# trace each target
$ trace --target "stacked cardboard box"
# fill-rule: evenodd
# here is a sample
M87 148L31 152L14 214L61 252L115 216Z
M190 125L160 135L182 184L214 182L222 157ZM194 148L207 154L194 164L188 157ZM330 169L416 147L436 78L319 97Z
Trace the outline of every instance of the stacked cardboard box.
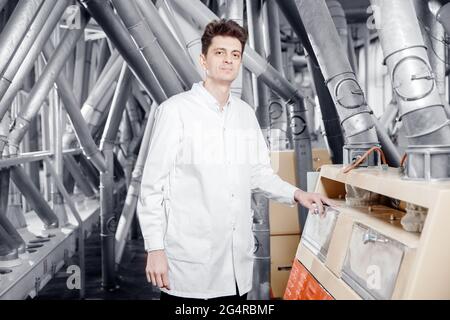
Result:
M271 259L271 282L272 296L275 298L282 298L284 294L292 266L295 260L295 256L299 241L301 232L298 219L298 211L297 206L290 207L271 200L269 205ZM292 150L276 151L271 152L271 160L274 171L284 180L294 185L299 185L296 181L295 158L295 152ZM331 163L327 150L323 149L313 149L313 165L314 171L323 164L327 163Z

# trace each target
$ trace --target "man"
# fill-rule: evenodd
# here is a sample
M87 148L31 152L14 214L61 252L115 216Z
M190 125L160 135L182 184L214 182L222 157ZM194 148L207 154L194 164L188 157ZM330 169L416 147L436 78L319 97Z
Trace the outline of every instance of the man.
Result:
M280 179L272 170L268 150L253 110L248 104L230 94L230 85L238 75L247 38L247 31L231 20L212 21L206 26L202 39L202 51L200 61L206 75L204 82L194 84L191 90L172 97L159 106L157 112L149 152L143 173L138 214L148 256L146 270L147 280L161 289L161 300L206 299L223 302L244 299L251 289L252 281L254 237L252 231L251 190L263 191L268 197L289 205L299 204L322 213L324 203L331 204L329 200L319 194L307 193Z

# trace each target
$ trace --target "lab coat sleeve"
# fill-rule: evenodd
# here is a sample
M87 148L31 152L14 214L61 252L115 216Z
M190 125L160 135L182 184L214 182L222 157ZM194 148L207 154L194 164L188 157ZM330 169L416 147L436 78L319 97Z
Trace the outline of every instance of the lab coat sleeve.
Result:
M156 111L154 126L152 132L148 154L145 163L142 176L140 192L137 207L137 213L144 240L145 250L148 251L164 249L164 238L166 219L163 207L164 191L164 184L175 162L177 151L180 144L181 136L181 121L176 106L167 102L160 105Z
M262 192L265 196L278 202L292 206L297 203L294 199L294 193L299 188L281 179L274 171L271 165L269 151L255 115L253 113L251 116L252 127L255 131L257 157L251 163L251 177L250 182L252 191Z

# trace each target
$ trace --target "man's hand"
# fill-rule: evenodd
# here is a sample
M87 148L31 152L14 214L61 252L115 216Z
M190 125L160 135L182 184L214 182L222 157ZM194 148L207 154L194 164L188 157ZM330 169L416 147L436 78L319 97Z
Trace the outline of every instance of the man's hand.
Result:
M149 282L156 286L170 290L170 286L168 276L168 262L164 250L156 250L148 252L146 270L146 274L148 282Z
M323 215L324 211L324 205L332 206L336 207L338 205L328 198L318 193L312 193L303 191L299 189L295 191L294 198L296 202L307 208L317 214Z

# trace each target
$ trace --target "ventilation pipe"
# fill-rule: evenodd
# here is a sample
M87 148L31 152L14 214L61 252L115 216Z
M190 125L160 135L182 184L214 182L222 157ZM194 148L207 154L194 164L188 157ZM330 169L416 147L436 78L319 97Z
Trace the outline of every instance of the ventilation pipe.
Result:
M109 289L114 289L116 286L116 282L114 269L115 265L114 252L114 236L116 229L117 222L114 211L113 199L114 185L113 177L114 175L113 169L114 161L113 150L118 130L120 123L130 91L131 79L132 74L127 65L123 63L116 90L100 144L100 148L105 155L107 167L106 171L100 173L100 191L101 205L100 218L102 258L102 286Z
M159 82L138 49L126 28L122 23L119 18L114 12L109 2L110 1L98 0L81 0L89 12L92 16L102 28L108 37L115 46L130 67L135 76L141 83L149 95L153 97L158 103L161 103L167 99L167 95L163 90Z
M385 59L384 61L388 68L399 107L399 118L402 119L408 141L406 169L404 178L416 180L442 180L450 178L450 130L448 118L440 97L429 61L414 6L411 0L386 1L382 0L371 0L371 4L377 8L378 18L382 25L378 32Z
M62 100L70 119L76 135L84 153L88 157L100 172L106 170L104 158L100 151L97 147L91 135L88 127L80 110L79 104L67 80L65 75L61 72L56 80L58 91L58 93ZM49 60L54 52L54 48L50 40L45 44L43 53L46 59ZM68 148L69 144L67 140L64 140L64 148Z
M136 0L137 5L144 16L149 26L154 33L159 43L173 66L189 89L195 83L201 81L201 78L195 67L189 57L185 53L170 30L160 16L154 4L150 1L140 0Z
M27 99L26 106L14 121L9 137L9 144L11 157L17 155L20 143L29 127L31 119L37 114L49 91L53 85L59 73L62 69L68 56L72 53L78 39L84 31L87 21L84 9L80 7L82 21L80 29L75 30L71 30L66 33L49 61L42 74L34 86Z
M27 1L19 1L14 10L6 25L3 29L0 35L0 75L4 74L3 73L24 37L30 25L35 18L44 1L42 0L31 0Z
M378 139L369 107L367 106L363 92L350 65L347 57L346 48L341 44L341 40L325 3L325 1L309 0L296 1L297 8L307 33L319 65L323 73L325 81L334 101L346 138L346 144L344 147L344 155L343 159L344 163L350 163L357 157L361 155L373 146L378 144ZM375 164L375 160L373 157L369 159L367 165Z
M32 43L32 45L26 52L26 56L21 59L14 59L5 71L0 80L2 89L4 85L7 89L7 90L0 101L0 119L2 119L11 105L17 93L21 89L25 79L30 73L44 45L48 40L56 25L64 11L67 5L67 0L61 0L56 3L53 10L48 17L44 25Z
M20 65L27 54L36 38L46 22L50 18L50 14L57 4L56 0L45 1L34 19L22 41L15 52L4 72L0 80L0 100L4 95ZM60 11L58 18L60 17L66 6L66 2L62 1L56 9ZM59 20L54 19L54 20L53 28Z
M151 108L148 114L148 123L144 119L142 142L136 162L135 166L133 170L130 185L127 191L125 203L120 216L115 237L115 258L116 264L120 264L123 253L125 247L126 237L129 232L133 218L135 214L138 201L140 187L141 185L142 175L150 144L151 135L154 122L154 115L157 108L155 103Z
M327 87L315 55L305 29L301 20L299 12L296 6L295 1L291 0L277 0L278 5L292 28L297 35L301 39L303 47L304 47L308 54L307 60L309 69L312 75L315 89L319 100L326 138L330 151L331 160L335 164L343 162L343 155L344 139L338 114L332 98L330 92Z
M184 91L176 74L168 62L164 53L159 46L157 39L144 20L141 15L135 1L123 0L112 0L113 3L118 13L138 47L135 49L140 51L154 73L162 87L169 97Z

